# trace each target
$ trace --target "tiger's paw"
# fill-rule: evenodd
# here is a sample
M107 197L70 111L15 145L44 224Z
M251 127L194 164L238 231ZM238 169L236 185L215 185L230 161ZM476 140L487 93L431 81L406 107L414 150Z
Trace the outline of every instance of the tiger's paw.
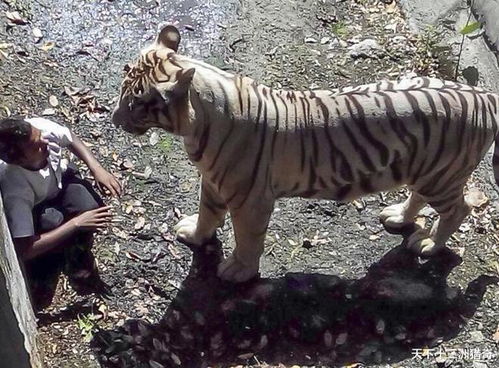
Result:
M232 282L238 283L246 281L252 278L258 274L259 266L259 260L252 264L248 265L244 264L240 261L233 255L231 255L219 264L217 274L222 280Z
M185 217L182 219L175 225L174 230L178 240L184 243L195 245L202 245L205 241L205 239L200 238L196 233L198 218L198 214Z
M422 229L415 232L409 236L407 245L409 249L413 251L419 255L425 257L431 256L435 254L441 250L443 246L437 244L432 240L427 231L427 230Z
M404 207L402 203L386 207L381 211L379 216L380 220L385 227L392 229L401 229L408 226L413 224L413 221L409 221L404 218Z

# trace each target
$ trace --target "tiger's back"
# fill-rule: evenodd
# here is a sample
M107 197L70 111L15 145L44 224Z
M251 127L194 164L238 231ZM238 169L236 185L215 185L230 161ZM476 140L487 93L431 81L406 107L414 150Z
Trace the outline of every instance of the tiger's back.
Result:
M493 141L497 131L496 121L498 96L477 88L431 78L415 78L394 82L384 82L340 89L335 91L288 91L276 90L246 81L246 91L228 88L224 96L232 97L229 110L217 117L217 124L231 128L224 133L220 127L220 137L231 137L232 143L212 141L213 147L208 142L204 152L209 166L203 166L203 160L199 160L201 169L223 191L223 184L234 187L229 177L220 182L220 166L228 165L235 171L236 185L249 196L256 185L255 196L300 196L348 200L364 194L390 189L402 185L423 185L425 180L434 180L434 175L452 170L452 163L461 159L464 173L475 167Z

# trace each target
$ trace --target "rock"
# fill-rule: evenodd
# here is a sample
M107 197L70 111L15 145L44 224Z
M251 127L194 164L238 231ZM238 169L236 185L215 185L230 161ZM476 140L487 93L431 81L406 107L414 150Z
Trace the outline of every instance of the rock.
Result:
M57 97L55 95L51 95L49 98L49 102L50 106L55 107L57 107L59 104Z
M376 325L376 333L380 335L384 335L383 334L385 330L385 321L383 319L379 319Z
M327 348L331 348L332 347L333 339L332 335L330 331L326 331L324 334L323 339L324 337L324 344Z
M339 334L336 339L336 345L342 345L346 342L348 337L348 333L344 332L344 333Z
M401 43L406 43L407 41L407 37L399 35L397 36L395 36L391 38L391 40L393 43L397 43L397 44L399 43L403 44Z
M176 365L181 366L181 364L182 364L180 359L176 354L172 353L170 354L171 358Z
M349 55L353 58L366 57L374 57L374 52L382 49L377 41L373 39L366 39L356 44L349 47Z
M471 230L471 225L468 223L464 223L460 225L459 230L459 231L463 232L467 232Z
M35 27L35 28L32 29L32 33L34 36L36 40L37 43L39 40L43 38L43 34L41 30L40 29Z
M489 366L485 363L477 361L474 361L473 364L473 368L489 368Z
M258 344L258 349L262 349L266 347L268 343L268 337L266 335L262 335Z
M150 360L149 363L150 367L153 368L164 368L164 365L161 364L153 360Z
M150 137L149 139L149 143L151 146L155 146L159 141L159 134L157 132L153 132Z
M43 109L42 114L44 116L50 116L55 115L56 111L52 108L48 108L44 110Z
M432 207L428 206L424 208L419 212L419 215L427 217L432 216L437 214L437 213ZM411 77L406 77L409 78Z
M308 37L304 39L305 43L317 43L317 40L315 38L311 37Z
M251 352L249 353L241 354L237 356L239 360L240 359L243 360L247 360L253 357L254 355L255 354Z
M484 337L482 332L480 331L473 331L470 333L470 337L469 341L472 342L479 343L484 341Z

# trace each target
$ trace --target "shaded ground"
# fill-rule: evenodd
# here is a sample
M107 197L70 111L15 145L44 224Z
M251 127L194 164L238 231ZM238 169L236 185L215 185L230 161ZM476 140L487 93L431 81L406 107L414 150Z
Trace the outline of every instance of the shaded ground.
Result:
M437 47L438 33L430 32L419 38L408 31L396 5L372 0L344 1L193 1L179 2L70 0L65 2L6 0L0 3L0 11L17 9L27 25L10 25L6 17L0 15L0 113L44 114L68 125L88 143L97 156L123 180L126 191L121 201L111 201L120 221L96 239L94 253L99 262L100 276L113 293L104 297L96 294L80 295L73 290L64 274L59 277L55 299L37 312L48 367L92 367L101 365L106 367L229 366L305 365L326 366L363 362L375 366L432 367L438 357L435 350L429 357L412 359L412 348L436 347L451 355L462 351L469 355L441 358L443 366L473 366L469 351L493 352L496 358L477 363L497 366L497 346L492 339L499 323L499 287L484 288L498 272L497 193L492 184L489 159L480 167L469 186L483 189L492 203L476 209L452 240L451 249L462 257L446 253L422 265L399 246L403 238L386 233L376 218L382 207L403 199L404 189L344 205L326 201L280 200L270 225L261 281L241 286L222 285L212 274L219 252L197 253L175 242L171 229L181 215L195 212L197 205L198 176L183 154L181 142L158 131L139 138L124 134L109 124L109 109L114 103L124 64L136 57L139 48L152 40L160 22L178 21L184 38L182 52L202 59L224 69L241 72L278 88L329 88L384 78L395 78L410 71L448 76L452 74L453 49ZM380 46L354 58L348 49L366 39L373 39ZM219 234L225 253L230 249L231 230L229 222ZM425 210L421 218L430 223L434 214ZM56 107L49 104L51 94L59 99ZM96 331L101 330L93 340L94 355L89 342Z

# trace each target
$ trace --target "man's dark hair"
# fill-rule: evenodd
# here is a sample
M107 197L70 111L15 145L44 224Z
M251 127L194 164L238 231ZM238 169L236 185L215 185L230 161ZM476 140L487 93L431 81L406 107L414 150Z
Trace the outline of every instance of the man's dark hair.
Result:
M29 141L31 133L31 125L22 118L15 117L11 117L0 120L0 159L8 163L10 162L14 162L23 155L23 145Z

